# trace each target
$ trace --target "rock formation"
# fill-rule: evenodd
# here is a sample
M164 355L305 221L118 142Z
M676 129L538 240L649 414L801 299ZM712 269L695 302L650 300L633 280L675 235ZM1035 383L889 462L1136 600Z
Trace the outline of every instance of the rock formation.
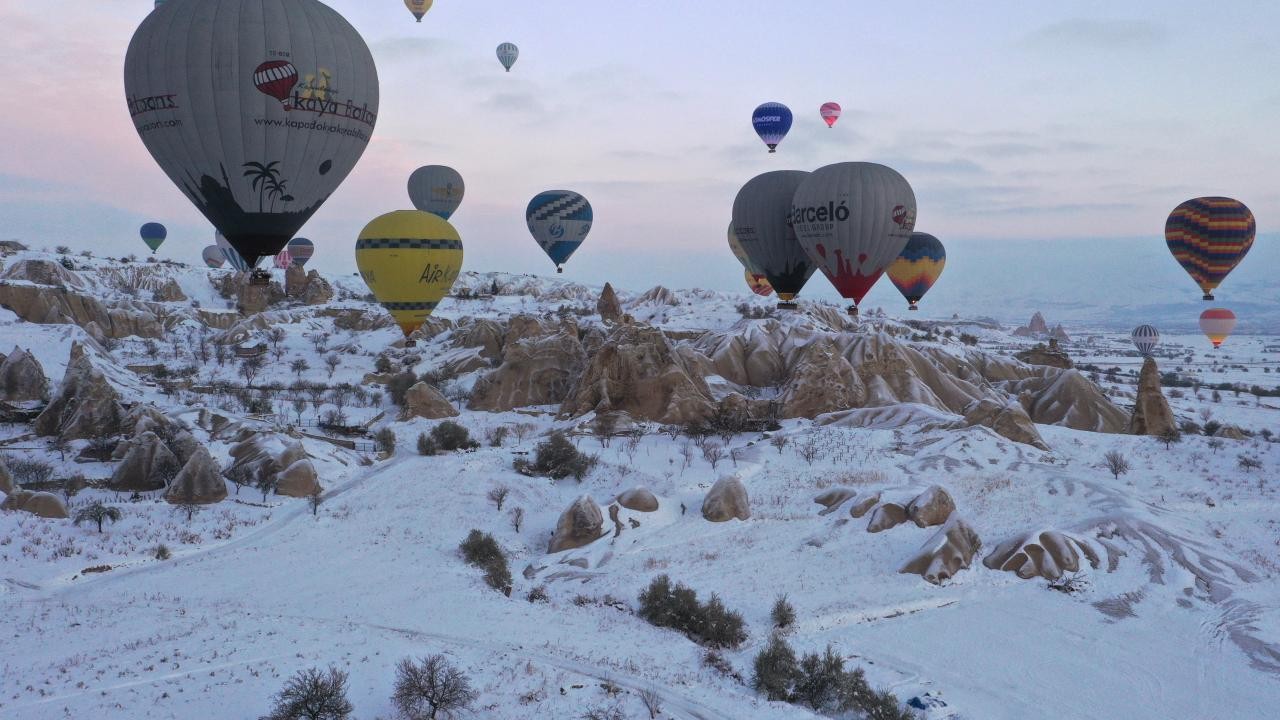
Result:
M12 476L13 475L1 458L0 460L0 493L7 494L13 493L18 487Z
M605 323L619 323L622 319L623 313L621 304L611 284L606 283L597 302L596 307L597 312Z
M1016 536L1003 542L984 558L983 562L989 569L1012 572L1024 579L1040 577L1050 580L1058 580L1066 572L1078 572L1080 568L1080 556L1084 556L1093 568L1097 569L1100 564L1098 555L1088 543L1070 535L1054 530L1046 530Z
M14 350L0 362L0 392L5 400L17 402L47 400L49 393L49 382L40 363L27 351L15 346Z
M972 403L964 412L964 421L971 426L979 425L989 428L1001 436L1018 443L1027 444L1042 450L1048 449L1031 419L1020 405L1015 402L1003 405L992 399L983 399Z
M798 356L792 364L792 369L779 397L785 417L801 417L812 418L822 414L862 406L867 402L867 392L860 376L831 340L823 338L804 345L798 352Z
M142 492L163 489L170 480L178 473L182 466L179 460L163 441L154 433L149 431L140 435L129 443L129 450L114 472L108 483L110 489L123 492Z
M414 418L439 419L458 416L460 412L432 385L425 382L418 382L406 392L404 405L400 415L402 422Z
M588 545L603 536L603 514L597 503L588 495L583 495L573 502L561 515L548 549L548 553L555 553Z
M981 541L976 532L963 520L957 517L950 520L925 543L914 557L906 562L898 571L903 574L918 574L932 584L941 585L944 581L953 577L960 570L970 567L973 559L981 546Z
M999 384L1003 390L1017 397L1031 420L1036 423L1057 425L1090 432L1123 433L1128 423L1127 415L1109 399L1092 381L1076 370L1056 370L1049 368L1035 368L1032 375L1023 379Z
M307 273L303 267L292 263L285 271L285 282L284 287L286 296L292 298L299 298L303 295L307 288Z
M236 291L237 309L242 315L252 315L260 313L268 309L272 303L273 297L278 289L278 285L274 283L258 284L250 282L248 273L244 273ZM279 288L279 294L283 295L283 290Z
M1046 320L1040 312L1035 312L1027 325L1015 330L1014 334L1020 336L1043 336L1048 335L1049 329Z
M908 518L921 528L941 525L949 519L955 510L955 503L949 493L942 487L935 485L929 488L913 499L906 508Z
M838 511L843 504L850 499L856 497L859 492L855 489L844 487L834 487L818 495L814 498L814 502L824 506L823 510L819 511L819 515L827 515Z
M79 278L55 263L49 263L75 280L64 284L55 285L34 282L21 269L28 263L42 261L21 261L3 275L6 280L19 279L29 282L17 283L0 280L0 306L7 308L26 321L41 324L74 324L102 337L121 338L132 336L147 338L159 338L165 335L165 327L149 304L132 300L116 300L109 303L95 297L88 291L77 291L83 284ZM42 272L34 272L36 277L48 280Z
M566 319L550 333L506 342L505 338L497 343L503 364L476 381L469 404L470 409L500 412L520 407L561 403L586 363L585 353L579 341L576 323ZM473 328L472 343L483 338L484 343L492 343L491 328L478 322Z
M1177 431L1176 420L1162 390L1160 375L1155 359L1149 357L1144 361L1139 378L1136 402L1126 430L1131 434L1157 436Z
M1035 347L1015 354L1015 358L1027 364L1052 367L1063 369L1070 369L1074 367L1074 363L1066 352L1057 346L1048 346L1038 343Z
M18 490L7 496L4 502L0 504L0 510L18 510L49 519L66 519L70 517L65 502L57 495L47 492L33 492L22 490Z
M195 453L170 484L164 495L165 500L172 504L212 504L224 500L227 496L226 484L216 462L205 447L200 446Z
M745 486L739 478L728 476L720 479L715 483L704 498L701 511L704 519L713 522L725 522L732 519L747 520L751 516L748 493Z
M906 522L908 518L906 509L902 504L894 502L888 502L875 507L871 514L866 530L870 533L876 533L891 529Z
M312 306L326 304L335 298L335 292L329 282L319 275L318 271L312 269L307 276L306 287L302 294L302 299L305 305Z
M34 422L36 434L43 436L57 435L68 440L117 435L121 430L125 412L117 392L91 358L83 345L76 341L72 346L66 371L56 396Z
M643 487L638 487L626 491L617 496L617 503L627 509L638 512L653 512L659 510L659 502L652 492Z
M318 474L312 462L305 458L294 461L278 474L275 489L276 494L289 497L300 498L309 496L314 493L322 490L318 480Z

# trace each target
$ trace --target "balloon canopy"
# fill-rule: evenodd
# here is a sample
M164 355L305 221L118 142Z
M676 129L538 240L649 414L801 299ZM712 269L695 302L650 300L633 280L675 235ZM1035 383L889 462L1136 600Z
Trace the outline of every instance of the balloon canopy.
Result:
M315 249L314 243L310 240L304 237L298 237L289 241L287 248L292 257L293 263L301 267L306 265L309 260L313 257Z
M124 73L127 104L138 134L158 165L247 261L277 254L345 179L364 151L377 119L379 92L375 63L364 40L340 14L318 0L220 0L166 3L147 15L133 36L126 55Z
M163 224L153 222L149 222L141 226L140 231L140 236L149 249L154 253L163 243L167 237L167 230Z
M1158 330L1153 326L1144 324L1134 329L1131 334L1131 339L1141 354L1145 357L1151 357L1155 348L1157 347L1160 341L1160 336Z
M1168 248L1178 262L1202 290L1206 301L1214 299L1213 292L1246 255L1254 242L1257 222L1248 207L1234 199L1222 197L1203 197L1186 201L1173 210L1166 222L1165 235Z
M412 173L408 181L408 191L410 199L416 209L434 214L446 220L457 210L465 193L465 185L462 177L454 168L438 165L430 165L419 168Z
M530 232L539 245L557 267L557 272L562 272L562 267L584 241L592 226L593 220L592 207L586 198L576 192L564 190L553 190L540 193L531 200L526 209L526 220Z
M209 268L214 269L220 268L226 263L226 259L221 248L216 245L210 245L202 249L202 259Z
M1220 347L1233 331L1237 323L1237 318L1231 310L1222 308L1212 308L1204 311L1200 317L1199 324L1202 331L1211 342L1214 348Z
M842 108L838 103L832 102L826 102L820 108L820 115L829 128L833 127L840 117L842 113Z
M423 20L422 19L432 7L434 0L404 0L404 4L419 23Z
M733 206L733 232L756 272L765 276L785 307L794 307L792 300L801 290L816 268L797 241L790 214L791 202L797 189L810 173L801 171L772 171L760 175L747 182L736 195Z
M515 44L508 42L504 42L497 46L496 53L498 59L508 73L519 58L519 49Z
M770 153L775 152L777 147L787 135L793 123L793 115L789 108L781 103L773 102L768 102L757 107L752 115L752 125L759 136L768 148Z
M225 261L233 269L239 272L246 272L257 266L258 257L251 263L245 260L238 251L233 248L221 232L216 232L215 237L216 246L221 250Z
M420 211L401 210L379 216L364 227L356 243L355 254L359 272L379 303L388 310L407 338L425 322L456 281L463 264L463 245L457 231L446 221L434 215Z
M755 274L748 270L744 270L744 275L749 289L754 293L763 297L767 297L773 293L773 289L764 275L760 274Z
M941 242L935 236L925 233L913 232L903 250L888 268L887 273L891 281L909 303L909 310L918 310L918 303L936 282L945 268L946 252Z

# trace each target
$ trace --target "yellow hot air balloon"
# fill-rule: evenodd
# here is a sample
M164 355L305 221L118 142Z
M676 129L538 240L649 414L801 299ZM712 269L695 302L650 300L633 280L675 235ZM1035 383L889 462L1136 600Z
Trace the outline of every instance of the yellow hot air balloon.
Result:
M400 210L377 217L362 230L357 241L355 253L359 272L379 303L389 311L407 338L425 322L445 295L449 293L461 269L463 261L463 246L457 231L446 221L435 215L420 211Z
M421 22L423 17L432 7L434 0L404 0L406 7L414 16L418 22Z

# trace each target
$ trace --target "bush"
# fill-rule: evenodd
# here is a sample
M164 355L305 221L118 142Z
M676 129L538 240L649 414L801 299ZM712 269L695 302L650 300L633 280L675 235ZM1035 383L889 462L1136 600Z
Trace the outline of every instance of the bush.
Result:
M493 589L510 594L512 580L505 555L492 535L473 529L460 545L460 550L468 563L485 571L485 581Z
M794 652L782 637L774 634L766 648L757 655L754 661L753 687L770 699L805 705L820 713L854 713L872 720L912 720L915 714L903 708L896 697L886 692L877 692L869 686L861 669L846 670L843 659L829 645L822 654L809 653L797 662Z
M679 583L672 585L668 576L662 575L655 578L641 594L638 614L641 618L658 627L667 627L680 631L692 640L710 648L736 648L746 640L745 622L739 613L727 609L714 593L705 605L699 603L695 591Z
M385 355L379 355L376 359L374 364L375 372L382 374L386 374L391 373L393 369L393 365L389 357Z
M1207 436L1215 436L1222 427L1221 423L1215 420L1210 420L1203 425L1203 433Z
M549 597L545 585L538 585L529 591L526 598L529 603L549 602Z
M169 548L164 544L160 544L155 549L153 553L154 559L162 561L172 558L172 554Z
M790 701L794 687L799 677L799 667L794 652L784 639L774 634L767 645L755 658L752 685L758 691L764 693L770 701Z
M531 464L520 458L516 464L516 469L529 474L543 475L557 480L572 476L580 482L596 463L599 458L579 452L562 432L557 431L551 434L548 439L538 444L535 450L535 461Z
M50 463L28 457L8 459L6 463L15 482L21 486L25 486L42 483L48 481L55 469Z
M397 438L395 432L388 426L380 429L375 436L375 441L382 452L389 454L394 453L397 443Z
M435 441L427 433L420 433L417 439L417 450L420 455L427 456L433 456L439 453L439 449Z
M478 695L472 688L466 675L454 666L441 654L426 657L416 662L408 658L402 659L397 667L397 676L392 702L404 720L432 720L442 711L446 714L469 707Z
M794 624L796 617L795 611L793 607L790 603L786 594L781 594L776 599L771 612L771 618L776 628L782 629L786 629L790 627Z
M486 439L490 447L501 447L511 429L506 426L498 426L489 430L486 434Z
M346 720L354 710L346 695L347 674L331 665L325 672L313 667L295 674L275 698L275 704L271 712L259 720Z
M394 404L399 407L403 407L405 403L406 395L409 389L418 382L418 378L412 372L406 371L394 375L386 385L388 394Z
M472 439L467 428L453 421L443 421L431 430L431 437L439 451L455 451L461 449L471 449L479 447L479 443Z

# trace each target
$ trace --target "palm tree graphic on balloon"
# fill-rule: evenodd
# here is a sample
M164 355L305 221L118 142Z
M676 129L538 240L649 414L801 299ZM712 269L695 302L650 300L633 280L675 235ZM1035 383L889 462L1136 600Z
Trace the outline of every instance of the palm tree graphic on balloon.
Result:
M279 161L273 161L266 163L248 162L243 165L245 169L243 175L251 180L251 188L259 193L259 212L274 212L277 200L286 203L294 200L293 196L287 193L287 181L280 178L278 171ZM269 196L271 202L269 211L264 207Z

